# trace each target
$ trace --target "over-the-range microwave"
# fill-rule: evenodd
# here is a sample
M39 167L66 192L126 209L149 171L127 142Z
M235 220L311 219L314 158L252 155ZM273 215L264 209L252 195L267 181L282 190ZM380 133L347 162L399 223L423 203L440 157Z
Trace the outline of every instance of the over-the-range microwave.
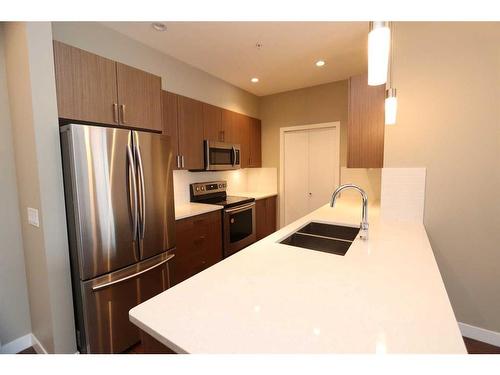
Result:
M239 169L241 165L240 161L241 149L240 145L216 141L204 140L204 147L205 170L226 170Z

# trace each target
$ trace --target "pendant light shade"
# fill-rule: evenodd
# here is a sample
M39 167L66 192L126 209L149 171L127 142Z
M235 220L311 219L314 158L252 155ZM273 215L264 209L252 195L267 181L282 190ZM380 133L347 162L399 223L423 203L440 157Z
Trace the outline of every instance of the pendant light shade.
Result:
M385 107L385 124L388 125L392 125L396 124L397 106L397 102L396 89L394 88L390 88L386 90Z
M388 22L370 22L370 30L368 36L368 85L375 86L385 84L387 80L391 34Z

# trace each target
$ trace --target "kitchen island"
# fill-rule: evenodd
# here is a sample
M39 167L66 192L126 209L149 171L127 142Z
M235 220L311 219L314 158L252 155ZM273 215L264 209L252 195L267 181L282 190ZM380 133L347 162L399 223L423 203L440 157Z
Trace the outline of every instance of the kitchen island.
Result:
M334 209L326 205L215 265L130 310L129 319L148 335L177 353L452 353L465 354L466 350L423 224L416 222L386 221L379 219L378 208L369 210L370 236L366 241L357 238L344 256L337 255L280 244L281 240L311 221L359 226L361 210L360 201L347 201L340 199Z

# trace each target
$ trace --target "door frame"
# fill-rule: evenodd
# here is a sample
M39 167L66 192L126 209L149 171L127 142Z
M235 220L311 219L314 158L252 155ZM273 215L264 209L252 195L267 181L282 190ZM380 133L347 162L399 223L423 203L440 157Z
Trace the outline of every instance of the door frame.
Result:
M337 148L338 152L336 157L338 164L337 178L340 184L340 139L341 135L340 130L340 121L334 121L336 122L319 123L285 127L280 127L280 151L279 174L279 220L280 228L284 227L284 204L280 204L284 201L285 192L284 185L284 139L285 133L289 132L298 131L318 129L325 128L335 128L338 134L337 141Z

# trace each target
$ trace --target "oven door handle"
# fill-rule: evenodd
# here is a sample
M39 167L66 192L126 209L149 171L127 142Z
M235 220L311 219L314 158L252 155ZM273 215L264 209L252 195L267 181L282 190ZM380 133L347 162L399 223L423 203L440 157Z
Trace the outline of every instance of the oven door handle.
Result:
M236 163L236 151L234 146L232 146L232 166L234 167Z
M243 211L251 208L255 206L255 202L253 202L242 206L240 206L233 208L225 209L224 212L227 213L231 213Z

